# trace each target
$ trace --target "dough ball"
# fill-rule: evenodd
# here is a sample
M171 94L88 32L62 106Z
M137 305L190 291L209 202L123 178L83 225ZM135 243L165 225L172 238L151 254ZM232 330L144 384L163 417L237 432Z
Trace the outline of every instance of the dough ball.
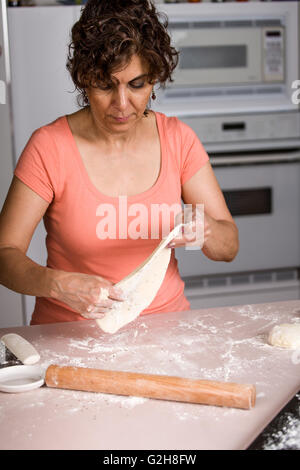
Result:
M291 349L300 349L300 324L280 324L282 325L277 325L273 327L269 334L268 338L268 342L270 345L277 346L282 348Z

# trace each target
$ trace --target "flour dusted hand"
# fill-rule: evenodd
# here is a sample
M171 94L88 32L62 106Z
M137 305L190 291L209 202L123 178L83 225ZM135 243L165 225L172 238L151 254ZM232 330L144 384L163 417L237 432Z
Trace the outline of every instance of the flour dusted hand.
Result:
M51 290L51 297L66 304L87 319L99 319L103 317L116 302L120 302L125 299L122 290L116 287L108 280L99 276L80 273L71 273L60 271L54 281L54 284Z
M177 236L172 239L168 246L169 248L192 247L202 248L205 242L207 241L211 234L210 220L212 220L204 211L203 205L198 204L199 207L192 208L186 207L183 212L177 214L176 217L175 225L183 224L180 231Z

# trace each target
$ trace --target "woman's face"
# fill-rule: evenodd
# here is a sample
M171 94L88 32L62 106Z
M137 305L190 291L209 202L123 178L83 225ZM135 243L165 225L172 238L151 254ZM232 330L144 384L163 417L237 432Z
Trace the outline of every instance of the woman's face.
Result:
M142 118L152 91L152 85L147 82L147 65L135 54L128 65L122 70L111 75L112 81L110 84L101 84L96 88L90 88L86 91L89 99L91 111L96 122L110 132L125 132L129 130Z

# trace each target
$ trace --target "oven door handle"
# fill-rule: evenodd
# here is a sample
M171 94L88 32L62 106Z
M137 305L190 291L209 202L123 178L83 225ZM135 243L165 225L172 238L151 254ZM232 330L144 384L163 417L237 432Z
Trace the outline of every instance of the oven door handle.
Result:
M273 152L256 152L244 154L239 153L230 155L226 154L210 155L210 161L213 167L225 166L257 164L261 164L266 163L270 164L277 163L287 163L296 162L300 161L300 149L291 151Z

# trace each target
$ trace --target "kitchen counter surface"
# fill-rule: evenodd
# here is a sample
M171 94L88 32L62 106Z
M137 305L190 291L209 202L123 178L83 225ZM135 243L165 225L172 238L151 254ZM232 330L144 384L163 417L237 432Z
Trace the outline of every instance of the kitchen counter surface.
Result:
M0 335L10 332L16 332L32 342L41 355L40 364L44 367L54 364L169 375L201 379L255 384L257 392L256 406L250 410L237 409L104 394L43 387L35 390L17 394L0 393L0 418L1 432L0 449L157 449L246 449L300 389L300 351L290 351L268 345L266 340L268 332L276 324L291 322L300 322L300 301L283 302L227 307L142 316L113 335L103 333L93 321L88 321L4 329L0 330Z

